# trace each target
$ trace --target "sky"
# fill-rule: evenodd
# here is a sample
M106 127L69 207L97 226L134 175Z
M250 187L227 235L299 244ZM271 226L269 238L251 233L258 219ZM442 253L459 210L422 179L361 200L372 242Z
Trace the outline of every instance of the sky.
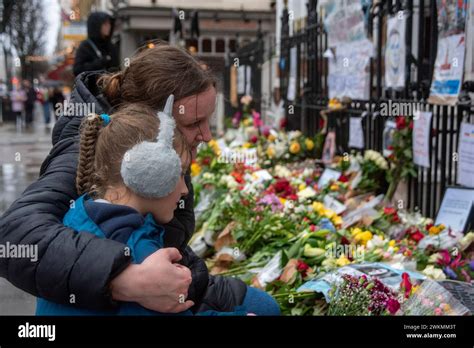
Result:
M54 51L56 47L57 37L58 32L60 23L60 8L58 0L43 0L45 17L48 23L47 35L46 44L46 54L51 55Z

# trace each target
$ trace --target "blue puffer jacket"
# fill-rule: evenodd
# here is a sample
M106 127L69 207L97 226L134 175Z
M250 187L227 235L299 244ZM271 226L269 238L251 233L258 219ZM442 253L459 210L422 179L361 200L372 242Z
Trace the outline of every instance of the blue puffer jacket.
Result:
M130 255L133 263L139 264L154 252L163 247L164 228L156 223L151 214L148 214L144 217L134 209L127 206L94 201L84 194L76 200L71 208L65 216L63 221L64 225L78 231L87 231L99 237L115 240L126 245L124 252ZM38 298L36 315L84 315L88 316L99 315L163 315L163 314L149 310L135 303L129 302L123 302L115 310L94 310L79 308L77 306L61 304ZM235 307L235 312L227 312L207 311L198 315L246 315L243 306ZM177 315L194 315L189 310ZM71 294L71 301L75 301L75 295Z

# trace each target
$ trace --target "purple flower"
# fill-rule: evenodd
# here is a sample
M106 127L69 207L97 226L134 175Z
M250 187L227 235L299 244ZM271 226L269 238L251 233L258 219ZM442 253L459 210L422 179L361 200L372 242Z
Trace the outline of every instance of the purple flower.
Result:
M474 260L472 260L471 262L470 260L469 266L471 271L474 271Z
M283 206L279 199L276 195L272 193L273 194L268 194L262 197L258 202L258 204L267 205L271 205L272 212L274 212L282 209L284 207Z
M453 279L457 279L458 277L456 273L449 267L446 267L443 269L445 274L448 275L449 278Z

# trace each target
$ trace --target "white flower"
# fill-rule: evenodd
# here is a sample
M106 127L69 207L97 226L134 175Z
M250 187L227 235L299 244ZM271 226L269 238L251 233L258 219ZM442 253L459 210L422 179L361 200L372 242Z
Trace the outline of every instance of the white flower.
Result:
M203 179L208 180L213 180L214 178L214 174L207 172L203 174Z
M280 158L285 154L287 146L286 146L284 142L278 142L276 143L275 144L275 156L278 158Z
M436 263L439 258L440 258L441 254L439 253L435 253L431 255L428 260L429 263Z
M376 165L382 169L386 170L387 168L388 170L388 165L386 160L382 157L378 157L375 161Z
M299 137L302 134L301 131L297 130L293 131L288 132L288 140L290 140L290 141L294 139Z
M367 249L370 249L383 246L385 243L385 242L384 238L379 236L380 235L374 235L372 239L367 242Z
M316 191L314 190L310 187L307 187L301 191L298 192L297 195L300 200L302 200L313 197L316 195Z
M287 168L283 166L279 165L276 165L274 171L275 176L277 176L281 178L287 178L291 176L291 171Z
M231 205L233 202L232 196L233 198L233 196L229 194L227 194L224 200L224 201L227 205Z
M446 277L444 273L441 269L436 268L432 265L429 265L421 272L425 275L435 280L442 280L446 279Z
M307 208L305 205L298 204L295 208L295 213L302 213L306 212Z
M301 175L302 179L303 178L311 177L313 174L313 169L307 168L305 168Z
M235 180L231 175L223 175L219 181L219 182L221 185L225 185L230 189L234 189L238 187L238 183Z

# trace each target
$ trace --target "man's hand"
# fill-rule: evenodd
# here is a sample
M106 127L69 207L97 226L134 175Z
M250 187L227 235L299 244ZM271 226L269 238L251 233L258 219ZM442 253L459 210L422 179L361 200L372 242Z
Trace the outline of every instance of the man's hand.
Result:
M115 278L111 282L112 298L119 301L136 302L148 309L164 313L176 313L185 311L195 304L191 301L185 301L188 294L188 288L192 281L191 272L187 267L173 263L180 260L182 257L178 250L174 248L165 248L157 251L145 259L142 264L137 265L133 264L129 266Z

